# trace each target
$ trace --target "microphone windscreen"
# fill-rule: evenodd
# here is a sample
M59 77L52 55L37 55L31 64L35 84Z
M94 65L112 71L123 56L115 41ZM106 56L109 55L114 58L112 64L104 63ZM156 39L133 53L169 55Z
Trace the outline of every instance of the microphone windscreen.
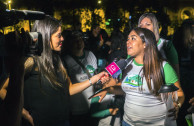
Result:
M121 59L117 62L116 63L119 67L122 71L125 67L126 67L127 63L125 59Z

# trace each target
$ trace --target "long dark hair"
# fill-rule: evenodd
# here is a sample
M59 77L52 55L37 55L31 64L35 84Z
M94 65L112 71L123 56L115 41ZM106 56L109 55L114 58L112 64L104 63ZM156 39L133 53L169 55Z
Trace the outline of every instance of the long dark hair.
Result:
M37 63L39 69L40 75L45 77L51 82L51 86L56 87L62 87L62 83L60 79L57 76L57 72L61 72L63 76L64 81L65 80L67 76L66 71L62 64L61 60L57 52L53 51L51 48L50 41L51 43L51 36L55 33L56 33L58 29L61 25L60 21L50 16L46 16L44 20L39 20L35 21L35 23L32 29L32 31L36 32L40 32L42 34L43 46L43 51L41 54L41 56L35 56L35 61L36 59Z
M158 95L158 91L163 83L164 83L163 80L161 72L162 64L164 60L162 58L158 50L157 45L156 39L154 33L151 31L147 29L143 28L136 28L134 29L133 29L142 40L143 43L145 43L146 47L144 50L143 64L143 72L149 89L153 94ZM151 83L151 79L153 82L153 88L151 84Z

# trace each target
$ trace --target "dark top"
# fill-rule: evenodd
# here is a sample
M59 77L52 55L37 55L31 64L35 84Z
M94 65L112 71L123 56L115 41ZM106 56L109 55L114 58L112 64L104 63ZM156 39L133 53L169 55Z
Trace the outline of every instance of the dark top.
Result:
M68 85L65 81L63 87L64 88L53 88L50 83L45 77L41 77L41 79L38 72L34 70L32 70L29 77L25 80L24 85L24 108L28 110L31 115L32 115L35 126L55 126L55 125L66 121L69 120L69 90ZM41 84L40 85L40 80L41 80Z

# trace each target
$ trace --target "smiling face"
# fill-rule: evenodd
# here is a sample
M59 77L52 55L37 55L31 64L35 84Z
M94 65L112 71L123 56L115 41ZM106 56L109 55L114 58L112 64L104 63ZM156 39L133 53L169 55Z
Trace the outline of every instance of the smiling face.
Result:
M60 26L57 31L56 33L55 31L55 33L51 35L51 39L50 46L51 44L51 49L57 51L61 51L62 43L64 40L64 39L61 34L62 30Z
M144 54L145 43L142 42L142 40L133 29L128 36L127 45L127 51L128 55L135 57L139 56L143 56Z
M140 22L139 27L144 28L146 28L152 31L153 33L153 24L149 18L145 17L146 18L142 19L141 24Z

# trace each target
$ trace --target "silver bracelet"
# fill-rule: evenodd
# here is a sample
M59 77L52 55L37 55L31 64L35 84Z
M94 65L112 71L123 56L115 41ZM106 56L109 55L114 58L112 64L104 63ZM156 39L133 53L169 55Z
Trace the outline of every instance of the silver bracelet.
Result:
M89 82L91 87L93 85L89 77Z
M177 103L179 104L177 104L180 109L181 107L182 106L180 102Z

